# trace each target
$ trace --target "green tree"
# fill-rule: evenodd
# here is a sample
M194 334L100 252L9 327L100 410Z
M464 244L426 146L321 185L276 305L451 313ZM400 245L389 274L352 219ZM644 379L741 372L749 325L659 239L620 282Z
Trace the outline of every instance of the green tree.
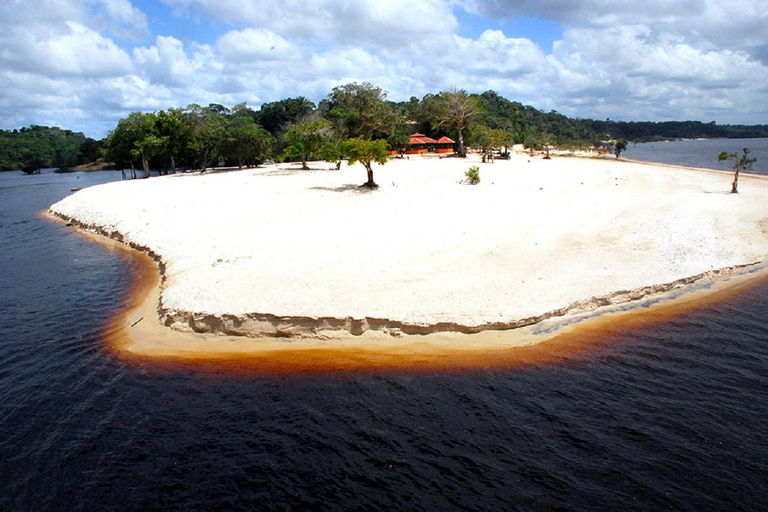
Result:
M390 105L385 102L387 93L375 85L368 83L350 83L341 86L335 87L321 106L322 113L333 123L335 128L345 137L384 138L391 132L392 126L396 122L397 118Z
M457 135L458 146L458 155L462 157L466 156L463 132L464 129L472 119L480 113L480 108L477 99L471 96L464 90L453 89L449 91L442 91L434 100L431 106L431 115L436 122L436 126L438 129L444 126L455 130Z
M32 173L40 168L54 167L65 168L98 159L101 143L86 137L81 133L77 133L56 127L50 127L33 125L25 128L10 130L0 130L0 170L13 170L24 169Z
M524 147L530 151L530 155L533 156L535 151L543 149L543 143L541 135L539 131L534 129L529 131L525 134L524 143L523 141Z
M176 171L177 160L184 150L190 138L189 125L185 123L184 114L184 110L177 108L171 108L157 113L157 131L164 143L162 150L168 160L169 167L172 172Z
M316 108L315 104L303 96L295 97L273 102L265 103L261 105L260 109L254 113L255 119L261 126L274 136L277 136L287 131L291 125L305 120Z
M185 108L184 117L184 122L188 127L190 135L187 148L191 152L191 156L198 165L203 173L212 161L218 157L220 151L225 129L225 118L215 111L208 108L204 108L197 104L192 104Z
M758 160L755 158L749 158L750 150L747 148L743 148L741 156L734 152L733 153L721 152L718 156L719 161L731 160L732 167L735 172L734 178L732 185L731 193L738 193L738 181L740 172L751 172L753 164Z
M367 182L362 185L369 188L379 188L375 182L372 167L373 162L383 165L386 164L389 158L389 153L386 141L381 139L377 140L371 140L360 137L349 139L343 144L343 152L348 156L348 164L352 165L359 162L365 167L367 174Z
M325 142L325 135L329 126L328 120L320 119L319 120L302 122L292 125L286 133L285 138L287 145L284 152L284 156L290 158L299 158L301 162L303 170L308 170L307 159L314 154L319 153Z
M110 133L106 147L106 156L109 161L118 164L132 163L137 160L141 162L145 178L150 176L149 162L152 157L160 153L165 143L164 139L159 136L157 128L157 115L152 113L133 112L127 117L120 120L115 130Z
M505 145L509 140L509 133L500 129L488 128L487 126L481 125L473 129L471 134L473 145L481 148L483 154L482 158L482 162L492 161L493 157L493 151L498 148Z
M624 139L618 139L614 144L613 151L617 159L619 158L621 153L625 151L627 147L628 142Z
M235 116L228 120L223 141L223 151L227 157L237 160L239 169L243 168L244 163L249 161L262 162L271 155L271 135L259 125L249 116Z

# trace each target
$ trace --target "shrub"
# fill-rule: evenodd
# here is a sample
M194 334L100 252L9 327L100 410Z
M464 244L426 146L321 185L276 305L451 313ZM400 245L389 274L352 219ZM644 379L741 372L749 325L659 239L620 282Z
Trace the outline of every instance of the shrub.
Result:
M472 166L465 173L466 178L466 182L472 185L476 185L476 184L480 183L479 166Z

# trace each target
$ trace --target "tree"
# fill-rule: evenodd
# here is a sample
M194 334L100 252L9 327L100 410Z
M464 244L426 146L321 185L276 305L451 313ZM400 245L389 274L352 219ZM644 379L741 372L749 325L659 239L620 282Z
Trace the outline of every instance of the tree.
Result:
M615 155L617 159L619 158L621 153L625 151L627 147L627 141L624 139L618 139L614 144L614 148L613 150Z
M542 131L539 136L543 147L546 153L544 159L550 159L550 150L552 146L553 146L555 142L555 138L553 134L547 131Z
M30 171L35 171L40 168L55 167L64 168L95 160L98 156L101 143L85 137L82 133L77 133L56 127L38 126L34 125L27 128L8 130L0 130L0 170L9 170L26 169Z
M303 96L285 99L275 102L265 103L261 105L260 110L255 112L255 120L263 127L274 136L281 134L288 130L291 125L305 120L316 108L315 104Z
M524 147L529 149L531 157L534 155L534 151L542 149L543 145L541 135L536 129L528 131L525 135L524 140Z
M738 181L740 172L751 172L753 164L758 160L755 158L749 158L750 149L744 148L740 158L736 152L731 153L721 152L718 156L719 161L732 160L732 167L735 172L734 178L732 185L731 193L738 193Z
M329 125L327 120L321 119L320 120L303 122L292 125L286 133L285 138L287 146L283 155L290 158L300 158L303 170L308 170L307 160L312 155L320 151L325 141L324 135Z
M324 115L333 122L335 128L346 137L382 138L390 133L392 125L396 122L397 118L392 109L385 101L387 93L375 85L366 82L361 84L351 83L335 87L321 105L321 109Z
M164 139L160 136L157 130L157 116L153 113L132 112L127 118L120 119L115 130L110 133L106 147L106 155L109 161L119 164L132 163L136 160L140 161L146 178L150 176L149 162L152 157L160 153L165 143Z
M176 165L178 157L183 151L188 142L189 136L189 125L185 125L184 120L184 110L177 108L171 108L157 113L157 129L159 136L164 140L164 145L162 149L168 159L169 166L172 172L176 172Z
M482 162L493 161L493 150L507 144L509 140L509 133L499 129L487 128L489 127L481 125L472 130L472 139L473 145L480 147L483 153Z
M371 140L360 137L346 140L343 146L343 151L348 157L348 164L352 165L359 162L364 166L367 172L368 181L362 185L369 188L378 188L378 186L374 181L372 166L374 162L384 166L389 158L389 153L386 141L381 139L377 140Z
M255 122L251 116L236 116L228 119L225 134L223 140L223 149L228 157L237 160L239 169L242 169L245 162L249 161L262 162L271 154L271 135Z
M192 104L185 108L184 121L189 125L190 139L187 146L196 162L200 165L200 169L203 173L214 158L218 156L225 129L224 117L210 108L204 108L197 104Z
M468 94L465 90L454 89L449 91L442 91L434 100L431 111L431 115L437 123L437 128L444 126L455 129L457 134L458 147L458 155L462 157L466 155L464 145L463 131L472 118L479 114L480 108L476 99Z

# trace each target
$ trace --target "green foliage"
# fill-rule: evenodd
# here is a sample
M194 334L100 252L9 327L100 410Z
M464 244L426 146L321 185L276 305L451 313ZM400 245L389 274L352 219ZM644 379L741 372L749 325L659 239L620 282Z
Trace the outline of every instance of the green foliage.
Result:
M466 179L465 181L470 184L473 185L479 184L481 180L479 172L479 166L471 166L468 171L465 172Z
M160 153L167 142L165 138L161 137L157 129L158 118L155 113L132 112L127 118L120 119L117 127L108 137L106 145L105 157L109 161L119 165L131 164L135 161L140 162L146 177L149 177L149 162L152 157Z
M222 152L226 157L236 159L241 170L246 162L260 163L271 156L272 136L249 116L237 116L228 119L222 145Z
M625 151L627 147L627 141L623 139L619 139L614 143L613 147L613 151L617 159L619 158L621 153Z
M157 123L156 128L159 135L164 141L162 152L167 160L171 170L175 173L177 161L184 151L191 136L190 130L191 126L185 122L183 109L170 108L165 111L161 111L157 113Z
M718 156L718 160L721 161L731 160L732 168L735 172L731 193L738 193L738 180L740 172L751 172L753 164L758 160L755 158L749 158L750 150L747 148L743 148L741 156L734 152L733 153L721 152Z
M385 165L389 159L389 153L386 140L371 140L360 137L346 140L342 145L342 152L348 156L348 164L352 165L359 162L365 167L368 176L368 180L364 185L370 188L374 188L378 187L373 178L372 164L377 163L381 165Z
M313 155L320 152L326 140L326 135L330 126L328 120L320 119L321 120L310 121L299 123L292 125L285 135L285 141L287 145L283 155L286 158L299 158L302 164L302 168L306 170L310 168L307 165L307 160Z
M334 88L326 100L321 103L320 109L322 114L333 123L335 129L345 137L386 138L392 131L398 120L397 114L385 100L387 94L381 88L369 83L350 83Z
M315 104L302 96L294 98L290 98L274 102L264 103L258 111L254 113L255 121L259 123L262 127L274 136L278 136L286 132L289 128L292 125L305 120L316 108Z
M477 97L468 94L465 90L452 89L448 91L443 91L437 96L425 97L425 115L429 117L438 130L443 126L455 130L458 143L458 156L465 156L463 130L481 111Z
M621 138L637 142L683 139L714 138L745 138L768 137L768 125L745 126L741 125L718 125L714 122L704 123L697 121L640 122L618 122L608 119L604 121L578 120L602 139Z
M333 142L324 142L319 151L319 155L326 161L330 163L335 163L338 169L340 168L341 162L345 155L343 152L344 149L342 144Z
M204 172L211 162L216 160L220 155L225 132L225 117L217 112L217 109L204 108L196 104L191 104L184 110L184 122L189 128L189 140L187 144L188 158Z
M318 107L306 98L298 97L263 104L258 111L250 110L244 102L231 108L219 104L197 105L145 114L136 112L121 120L104 141L95 141L67 130L36 126L10 131L0 131L0 169L66 167L97 159L103 150L106 160L122 167L138 164L144 167L175 170L178 165L206 168L210 162L220 159L230 163L263 160L275 155L298 158L317 155L338 163L343 155L341 141L347 138L386 139L392 149L406 147L410 133L420 131L436 138L446 135L457 140L460 155L464 153L464 131L472 145L482 148L486 156L502 147L523 143L530 149L546 150L553 145L581 148L594 147L607 148L606 140L652 140L686 137L768 137L768 126L723 126L695 121L652 123L631 123L569 118L555 111L546 112L505 98L494 91L474 94L455 89L397 103L386 100L386 92L371 83L351 83L334 88ZM322 130L321 141L298 141L294 130L290 144L285 137L291 126L306 122L313 115L330 123ZM259 126L272 136L267 138Z
M101 143L77 133L56 127L51 127L32 125L31 127L14 130L0 130L0 170L8 170L50 168L66 168L96 160L100 154Z
M481 149L483 153L482 161L485 162L492 158L492 151L514 144L514 138L513 134L504 130L494 128L490 128L484 125L479 125L471 130L471 136L472 145Z

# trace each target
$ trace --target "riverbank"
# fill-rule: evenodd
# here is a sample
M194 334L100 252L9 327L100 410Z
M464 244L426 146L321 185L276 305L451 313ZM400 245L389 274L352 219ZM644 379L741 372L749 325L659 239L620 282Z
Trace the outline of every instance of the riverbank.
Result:
M286 165L217 174L189 174L110 184L81 191L53 206L52 213L152 253L161 264L163 282L149 308L159 311L159 324L193 336L208 333L206 344L215 343L225 335L248 336L285 345L285 338L311 340L320 344L365 342L402 344L434 335L457 344L491 345L497 332L528 326L533 337L518 336L521 345L542 337L533 327L549 319L565 319L731 273L729 269L762 262L768 252L768 211L760 206L768 185L762 177L743 176L740 195L728 194L730 179L726 174L579 158L532 159L526 155L514 155L512 160L480 165L481 184L474 186L460 184L472 160L421 158L395 160L374 170L381 189L370 192L357 187L364 179L364 170L357 165L336 171L325 163L309 173ZM468 334L483 333L475 341Z

